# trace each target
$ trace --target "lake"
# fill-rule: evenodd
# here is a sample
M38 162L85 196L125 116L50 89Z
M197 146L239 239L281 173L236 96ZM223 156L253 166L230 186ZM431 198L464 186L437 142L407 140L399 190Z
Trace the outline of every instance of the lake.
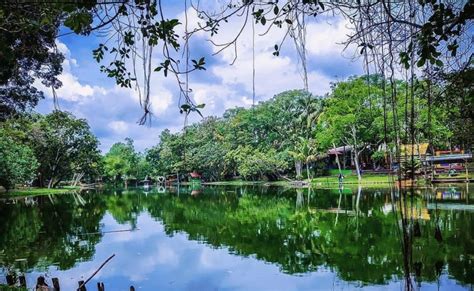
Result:
M97 281L105 282L106 290L127 290L131 284L138 290L346 290L359 288L370 290L400 290L409 286L426 290L471 290L474 282L474 184L438 186L406 192L388 188L298 189L280 187L250 186L235 187L223 186L187 187L145 190L137 188L128 190L106 189L96 192L43 196L0 200L0 284L5 282L7 272L25 273L28 286L34 286L37 276L44 275L49 283L52 277L58 277L63 290L75 290L78 281L87 278L111 255L116 255L87 285L89 290L96 290Z

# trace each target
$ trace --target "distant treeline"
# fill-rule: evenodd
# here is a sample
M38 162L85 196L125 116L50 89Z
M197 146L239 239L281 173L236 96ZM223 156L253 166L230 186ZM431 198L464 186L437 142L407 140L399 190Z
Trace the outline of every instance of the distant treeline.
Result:
M326 166L324 161L327 151L338 146L352 147L351 160L355 168L360 168L360 155L368 156L373 166L387 166L386 156L395 156L395 143L404 144L428 142L435 148L447 148L458 147L470 150L473 143L473 114L474 110L472 78L472 70L459 75L449 76L443 86L436 86L425 80L415 80L412 84L398 79L395 88L388 87L388 82L377 75L355 77L333 84L331 92L326 96L320 97L301 90L286 91L251 108L236 108L227 110L221 118L209 117L196 124L188 126L178 133L171 133L167 130L163 131L157 145L146 151L143 163L147 163L151 173L155 174L200 172L206 180L222 180L237 177L250 180L263 179L277 179L282 175L300 178L320 174ZM393 99L392 91L397 92Z
M316 96L301 90L285 91L268 100L249 108L235 108L227 110L222 117L208 117L199 122L185 127L181 132L175 133L165 130L160 135L156 145L142 153L135 150L132 138L114 144L104 156L100 155L97 138L92 134L86 121L75 117L69 113L57 111L47 115L26 114L0 122L0 185L8 189L17 184L30 184L45 187L56 187L63 181L94 181L98 179L119 182L138 181L168 174L184 174L196 171L206 180L213 181L231 179L238 177L248 180L268 179L275 180L284 176L298 179L320 175L327 166L327 151L336 147L345 146L352 149L350 153L351 164L357 169L361 168L361 156L370 160L371 167L388 167L388 157L396 156L396 144L429 143L434 147L447 149L457 147L469 150L473 145L474 117L473 70L469 69L461 73L448 75L443 82L434 83L426 80L416 80L409 82L398 80L395 88L391 88L388 82L378 75L354 77L332 84L331 92L325 96Z

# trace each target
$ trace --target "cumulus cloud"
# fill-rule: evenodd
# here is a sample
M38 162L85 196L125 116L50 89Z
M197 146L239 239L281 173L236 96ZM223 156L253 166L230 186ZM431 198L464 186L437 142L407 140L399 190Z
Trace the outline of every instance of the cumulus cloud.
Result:
M307 26L308 37L307 38L307 49L310 54L319 56L340 54L344 47L344 43L351 31L351 27L348 21L347 21L342 18L335 17L329 21L318 21L310 22Z
M63 72L58 77L62 84L61 88L54 90L58 99L62 100L78 102L83 102L85 99L90 98L96 95L106 94L106 89L99 86L92 86L88 84L84 84L80 82L78 77L73 72L73 67L78 67L78 61L71 56L71 52L67 45L59 41L56 41L56 47L65 57L65 58L62 64L63 68ZM38 81L34 84L45 93L48 98L53 98L53 92L51 88L48 88Z
M113 121L108 124L109 127L115 132L119 134L123 134L128 132L128 124L125 122L120 120L118 121Z
M184 116L179 114L180 95L177 82L173 77L164 78L162 73L152 73L150 93L150 108L153 114L151 125L141 126L136 123L143 114L138 93L135 89L117 87L112 79L103 78L98 69L91 71L90 55L84 54L80 43L69 44L65 41L57 43L57 47L67 57L63 63L64 71L59 77L64 86L56 91L61 109L70 111L78 117L87 119L93 131L100 138L102 151L106 152L113 143L129 137L135 140L135 146L139 151L157 144L160 132L166 128L176 131L181 130L184 124ZM252 106L252 74L253 62L252 29L250 25L242 34L237 43L238 57L234 65L228 65L234 60L235 52L230 48L214 56L219 48L214 46L208 41L209 35L203 32L195 34L190 41L191 58L205 56L207 69L189 74L191 97L197 104L206 103L202 112L204 116L219 116L227 109L238 106L247 107ZM343 41L350 28L347 23L336 17L330 21L308 22L307 35L309 90L318 95L322 95L330 91L330 83L361 71L361 63L353 62L341 53L343 48L339 43ZM269 99L274 95L286 90L302 88L303 84L300 67L292 42L288 41L282 49L281 55L277 57L272 55L274 45L282 39L286 30L275 28L263 37L264 28L256 24L255 37L256 102ZM238 31L243 19L239 18L222 25L219 34L212 38L215 43L225 43L232 39ZM48 98L40 104L39 110L44 113L48 112L53 108L51 89L42 87ZM190 31L198 20L197 15L190 10L188 17ZM155 50L153 57L153 67L163 59L160 50ZM196 122L201 119L196 113L190 117L189 122ZM177 16L184 24L184 14L181 10ZM180 25L178 29L183 30L185 25ZM183 57L180 53L176 57Z

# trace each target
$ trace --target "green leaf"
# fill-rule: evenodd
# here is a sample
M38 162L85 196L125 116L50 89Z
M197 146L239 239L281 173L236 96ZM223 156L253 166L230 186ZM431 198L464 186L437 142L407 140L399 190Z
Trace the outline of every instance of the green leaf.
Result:
M181 104L181 109L185 111L187 111L192 107L188 104L183 104L182 106Z
M425 63L426 59L424 58L422 58L418 60L417 65L418 67L422 67Z

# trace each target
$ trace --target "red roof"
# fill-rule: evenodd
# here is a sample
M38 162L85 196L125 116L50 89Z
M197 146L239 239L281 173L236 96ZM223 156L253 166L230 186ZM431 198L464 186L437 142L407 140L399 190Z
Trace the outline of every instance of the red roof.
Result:
M190 172L190 176L193 178L200 178L201 176L198 172L194 171L191 173Z

